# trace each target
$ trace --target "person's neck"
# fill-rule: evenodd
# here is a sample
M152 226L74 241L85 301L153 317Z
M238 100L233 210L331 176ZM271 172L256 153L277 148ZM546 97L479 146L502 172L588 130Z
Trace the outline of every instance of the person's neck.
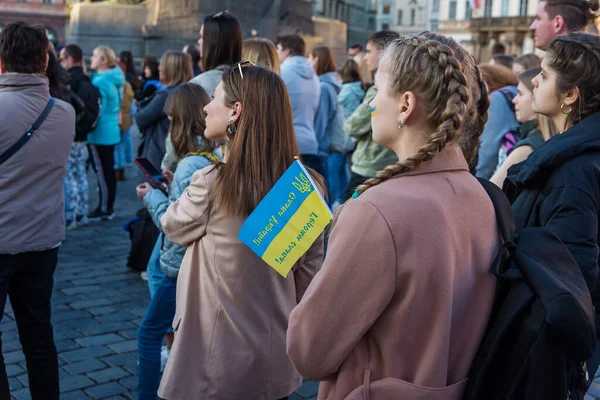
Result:
M107 70L109 69L106 67L99 67L101 68L97 68L96 71L98 73L102 73L106 71Z
M429 137L433 132L429 129L425 130L417 127L412 128L406 127L401 128L401 132L396 142L391 148L396 154L399 160L403 161L416 154L419 150L422 147L426 144Z
M569 127L570 126L566 126L567 120L568 115L564 114L561 112L558 114L550 117L550 118L554 124L557 130L557 133L560 134L564 133Z

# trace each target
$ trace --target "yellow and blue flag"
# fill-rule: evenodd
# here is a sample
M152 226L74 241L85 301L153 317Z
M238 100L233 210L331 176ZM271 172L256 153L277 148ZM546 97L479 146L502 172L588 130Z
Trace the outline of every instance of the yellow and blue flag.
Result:
M245 244L280 274L285 278L296 262L305 254L331 221L333 216L331 211L315 184L310 175L300 161L295 161L291 166L282 176L244 223L238 237Z

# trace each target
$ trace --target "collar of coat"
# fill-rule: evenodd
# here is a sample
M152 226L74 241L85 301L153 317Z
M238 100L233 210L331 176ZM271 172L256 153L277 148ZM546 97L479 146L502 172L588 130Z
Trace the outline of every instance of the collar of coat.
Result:
M533 186L539 182L543 183L550 174L567 162L576 157L584 153L592 151L600 152L600 113L596 113L587 117L579 123L569 129L562 134L552 137L540 148L534 152L524 161L511 167L508 171L507 181L518 187Z

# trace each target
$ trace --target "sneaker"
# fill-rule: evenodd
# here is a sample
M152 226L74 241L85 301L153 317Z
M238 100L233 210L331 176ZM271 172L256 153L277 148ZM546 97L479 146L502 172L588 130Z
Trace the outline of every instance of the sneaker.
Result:
M66 226L66 231L70 231L76 228L77 228L78 225L76 220L71 220L73 221L67 221Z
M142 271L140 274L141 279L145 281L148 281L148 276L146 271Z
M165 346L163 346L161 352L161 373L165 371L164 370L168 361L168 359L170 355L170 350Z
M112 212L106 212L108 213L103 212L99 209L96 209L95 211L89 214L88 215L88 219L93 221L94 220L111 220L115 217L114 211Z
M77 221L79 225L84 226L89 224L89 220L87 216L88 215L77 215L76 220Z

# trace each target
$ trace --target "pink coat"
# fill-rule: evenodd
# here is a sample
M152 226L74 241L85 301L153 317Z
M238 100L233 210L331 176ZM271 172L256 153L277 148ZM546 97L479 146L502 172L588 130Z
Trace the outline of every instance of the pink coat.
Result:
M493 301L495 282L489 268L500 245L492 202L483 188L469 172L462 153L456 145L449 145L428 164L372 188L344 208L332 232L326 259L321 270L314 278L301 302L291 314L287 340L288 355L298 370L307 379L321 381L318 399L341 400L409 399L414 400L459 400L463 395L470 366L483 336Z
M163 231L176 244L189 246L182 262L177 282L176 315L174 320L175 340L159 391L160 396L168 400L235 400L240 399L273 400L287 396L301 385L301 377L286 355L286 335L289 315L302 297L309 283L322 264L323 256L323 237L316 242L285 279L263 261L237 238L244 219L229 217L209 202L209 195L216 173L212 166L195 173L191 183L176 203L172 204L161 219Z

